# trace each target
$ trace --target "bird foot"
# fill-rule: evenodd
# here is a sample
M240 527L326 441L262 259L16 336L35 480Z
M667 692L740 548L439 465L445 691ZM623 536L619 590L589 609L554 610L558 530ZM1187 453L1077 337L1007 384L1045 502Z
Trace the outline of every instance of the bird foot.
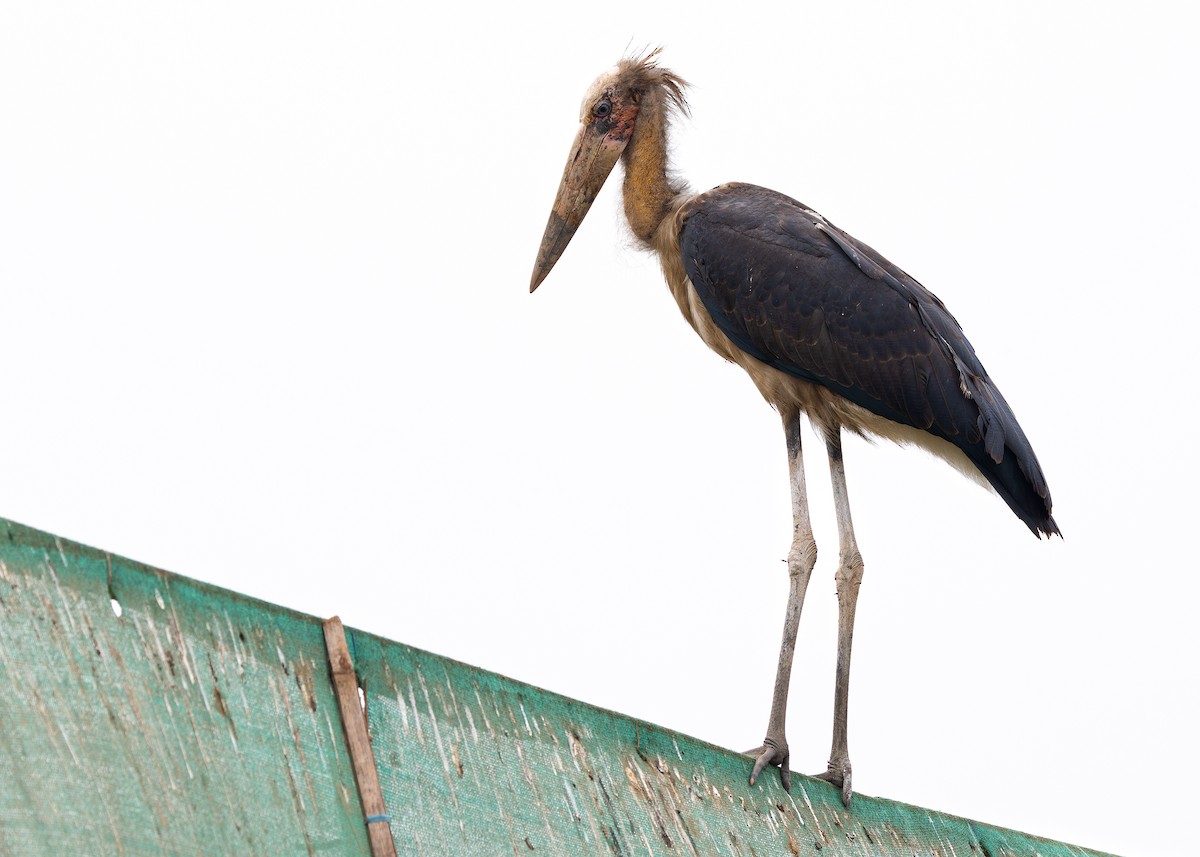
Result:
M779 765L781 782L785 790L790 792L791 782L791 774L789 764L790 755L787 743L782 736L776 739L768 736L760 747L747 751L745 755L753 757L755 761L749 780L750 785L754 785L759 775L767 765Z
M851 765L848 759L838 760L830 759L825 773L815 775L817 779L822 779L841 789L841 795L843 804L846 808L850 807L852 796L852 774Z

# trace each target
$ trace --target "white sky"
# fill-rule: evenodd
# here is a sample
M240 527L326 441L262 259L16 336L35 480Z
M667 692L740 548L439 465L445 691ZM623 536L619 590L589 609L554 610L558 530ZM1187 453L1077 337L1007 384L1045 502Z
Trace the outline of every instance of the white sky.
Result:
M864 572L856 635L850 732L856 789L1118 853L1167 856L1191 851L1199 713L1195 546L1194 339L1197 216L1196 11L1185 3L888 3L678 4L652 12L640 1L508 9L425 3L419 16L393 4L8 4L0 15L0 375L2 384L0 515L142 561L438 652L740 750L760 742L765 725L784 604L790 520L782 430L747 378L707 350L679 316L653 260L631 247L611 182L549 280L531 298L528 279L587 84L632 45L665 44L664 63L692 81L693 119L676 128L676 165L698 190L732 179L766 184L801 199L911 272L949 304L1017 413L1048 474L1065 540L1038 544L1000 501L921 453L847 440L846 457ZM808 433L809 486L821 555L803 616L789 732L795 769L822 771L829 747L834 657L836 536L824 456Z

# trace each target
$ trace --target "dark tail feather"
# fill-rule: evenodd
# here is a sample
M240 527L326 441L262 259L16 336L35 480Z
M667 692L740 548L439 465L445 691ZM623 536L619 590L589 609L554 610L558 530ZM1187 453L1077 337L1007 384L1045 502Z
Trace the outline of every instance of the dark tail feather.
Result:
M1044 478L1038 480L1044 490L1044 495L1035 489L1033 481L1026 474L1027 470L1041 476L1040 466L1031 453L1022 461L1023 456L1010 448L1006 448L1001 462L997 463L980 450L972 450L969 456L987 480L1013 511L1030 529L1037 537L1054 535L1063 536L1052 515L1052 501L1048 490L1044 489Z

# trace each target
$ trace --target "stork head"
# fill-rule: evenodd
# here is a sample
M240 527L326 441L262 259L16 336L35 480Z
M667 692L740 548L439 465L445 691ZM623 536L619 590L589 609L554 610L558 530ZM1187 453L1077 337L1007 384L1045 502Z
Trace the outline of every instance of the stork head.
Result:
M572 146L540 247L530 284L531 293L543 281L560 257L586 215L598 193L632 138L641 106L647 96L661 90L675 106L686 109L683 97L684 82L668 70L659 68L655 61L660 48L639 59L624 59L596 79L587 90L580 108L580 126Z

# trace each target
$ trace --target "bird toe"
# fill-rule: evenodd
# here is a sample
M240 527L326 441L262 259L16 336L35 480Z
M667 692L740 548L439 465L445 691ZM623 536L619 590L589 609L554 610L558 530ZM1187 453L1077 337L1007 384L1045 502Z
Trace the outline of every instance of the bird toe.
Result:
M790 791L791 780L789 763L790 755L786 741L767 738L762 746L747 752L746 755L754 757L755 761L749 779L750 785L754 785L762 771L769 765L777 765L780 769L781 782L785 790Z
M841 761L830 760L826 771L815 775L815 778L823 780L840 789L842 802L845 807L849 809L853 795L852 788L852 769L848 759Z

